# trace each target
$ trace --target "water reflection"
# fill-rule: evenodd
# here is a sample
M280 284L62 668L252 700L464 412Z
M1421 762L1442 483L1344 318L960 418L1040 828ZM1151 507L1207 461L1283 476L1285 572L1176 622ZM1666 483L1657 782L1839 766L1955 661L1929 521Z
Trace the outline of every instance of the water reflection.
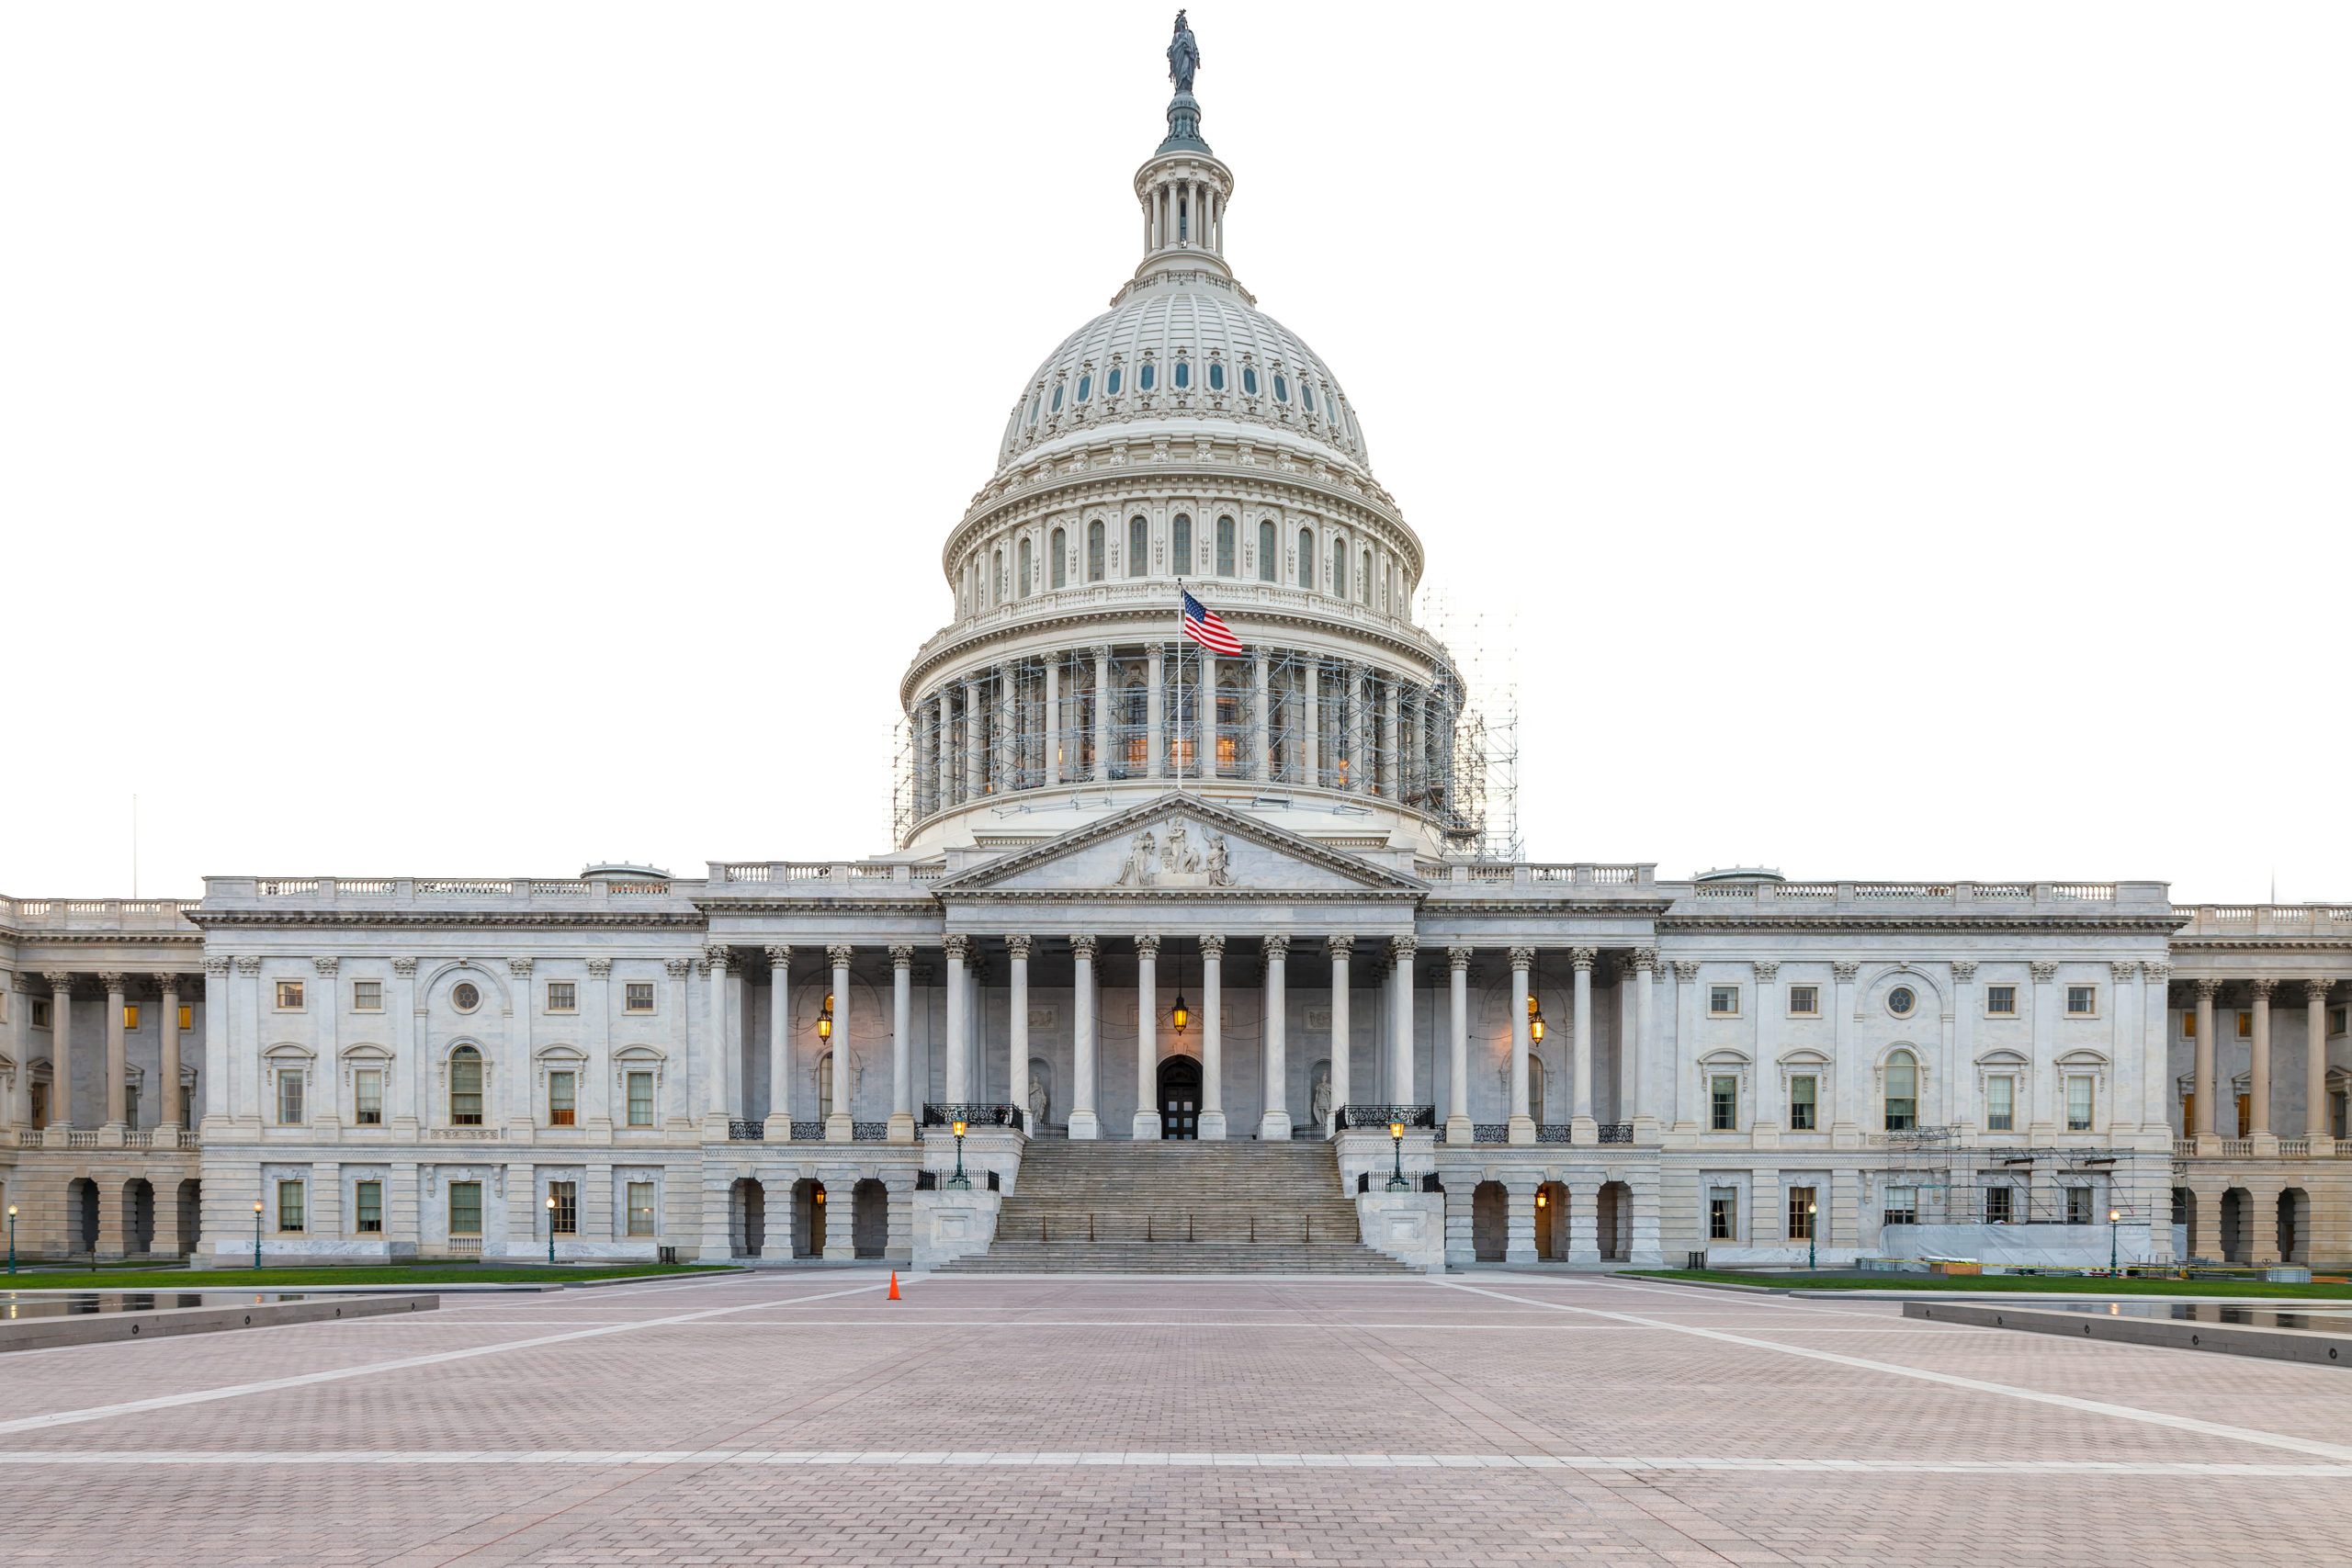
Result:
M2144 1300L2096 1303L2047 1303L2052 1310L2101 1314L2335 1333L2352 1333L2352 1310L2304 1309L2284 1310L2241 1307L2214 1303L2183 1303Z
M134 1292L0 1291L0 1321L111 1313L132 1313L204 1306L294 1302L307 1299L300 1293L210 1292Z

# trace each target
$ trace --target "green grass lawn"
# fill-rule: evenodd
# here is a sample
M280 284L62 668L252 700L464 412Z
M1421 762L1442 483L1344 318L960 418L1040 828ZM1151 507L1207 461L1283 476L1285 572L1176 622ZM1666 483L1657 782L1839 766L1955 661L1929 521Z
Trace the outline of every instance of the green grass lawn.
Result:
M1734 1270L1624 1270L1648 1278L1772 1287L1778 1289L1941 1291L2075 1294L2231 1296L2352 1300L2352 1285L2263 1282L2259 1280L2076 1278L2002 1275L1952 1276L1909 1273L1859 1276L1760 1275Z
M0 1287L28 1290L91 1289L108 1291L274 1291L330 1284L399 1284L429 1288L435 1285L464 1283L558 1282L730 1271L722 1265L663 1264L560 1267L435 1263L413 1266L178 1269L24 1270L12 1277L0 1275Z

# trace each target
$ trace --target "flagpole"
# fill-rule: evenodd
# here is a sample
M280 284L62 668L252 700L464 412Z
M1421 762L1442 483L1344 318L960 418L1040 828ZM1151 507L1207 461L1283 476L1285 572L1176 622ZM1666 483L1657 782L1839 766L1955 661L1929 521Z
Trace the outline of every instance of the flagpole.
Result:
M1183 723L1182 701L1182 649L1184 639L1183 605L1185 592L1181 575L1176 579L1179 591L1178 615L1178 635L1175 650L1178 662L1177 674L1177 724L1181 731ZM1177 750L1175 782L1176 792L1182 795L1184 773L1182 750Z

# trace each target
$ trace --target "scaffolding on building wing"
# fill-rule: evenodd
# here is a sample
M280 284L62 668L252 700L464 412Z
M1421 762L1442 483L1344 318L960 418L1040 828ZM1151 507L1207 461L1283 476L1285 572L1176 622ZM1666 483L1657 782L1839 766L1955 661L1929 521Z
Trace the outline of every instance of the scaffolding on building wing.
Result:
M1460 800L1459 823L1447 833L1456 851L1484 861L1510 863L1523 858L1518 807L1519 723L1516 611L1468 608L1445 587L1425 588L1420 596L1420 625L1446 649L1463 693L1462 714L1456 727L1451 761L1455 788Z
M2123 1194L2109 1182L2105 1205L2098 1201L2099 1186L2113 1173L2118 1159L2113 1150L2086 1146L1979 1146L1961 1141L1963 1128L1941 1124L1871 1134L1870 1144L1883 1152L1878 1165L1883 1218L1908 1212L1917 1224L2021 1223L2026 1224L2108 1223L2110 1213L2133 1217Z

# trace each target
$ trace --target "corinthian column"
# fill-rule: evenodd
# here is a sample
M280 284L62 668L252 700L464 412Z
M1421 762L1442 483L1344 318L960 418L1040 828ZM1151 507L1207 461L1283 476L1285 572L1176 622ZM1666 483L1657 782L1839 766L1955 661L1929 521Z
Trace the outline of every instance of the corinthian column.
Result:
M153 977L159 992L159 1079L150 1110L150 1126L174 1130L174 1135L165 1142L165 1147L175 1144L180 1117L181 1044L179 1024L179 977L176 973L158 972Z
M2194 982L2196 999L2196 1036L2193 1066L2194 1126L2189 1130L2193 1135L2209 1136L2215 1131L2215 1104L2217 1095L2215 1078L2214 998L2221 986L2215 979L2199 979Z
M1227 1135L1227 1120L1222 1105L1221 1006L1221 957L1226 940L1222 935L1210 934L1200 937L1203 964L1203 1043L1204 1095L1197 1124L1197 1135L1203 1141L1223 1141Z
M968 1103L966 1026L966 963L969 949L968 936L952 932L943 940L946 960L946 1017L945 1021L946 1099L953 1105Z
M894 944L888 948L893 969L892 1100L886 1137L891 1143L912 1144L916 1137L913 1112L911 1066L911 969L914 949L910 944Z
M1508 1111L1508 1141L1514 1145L1533 1145L1536 1140L1536 1125L1528 1110L1530 1043L1528 1012L1529 974L1535 954L1532 947L1514 947L1510 950L1510 963L1512 975L1510 1011L1511 1024L1510 1087Z
M2278 981L2266 977L2256 977L2250 982L2253 997L2253 1032L2250 1055L2250 1122L2246 1135L2250 1137L2267 1137L2271 1134L2270 1115L2271 1067L2269 999Z
M789 1142L794 1067L790 1042L790 945L779 944L765 948L771 972L770 1023L768 1047L770 1092L763 1134L768 1142Z
M51 987L51 1089L49 1110L50 1125L62 1130L73 1127L73 1082L71 1010L74 976L72 972L44 972L43 976Z
M1416 1066L1414 1058L1415 1010L1413 967L1418 947L1417 939L1406 935L1391 940L1395 968L1395 1001L1390 1077L1391 1103L1411 1104L1416 1102Z
M1010 960L1009 1038L1008 1087L1013 1104L1025 1120L1031 1101L1030 1057L1028 1041L1028 963L1034 940L1027 934L1009 934L1005 939Z
M2322 978L2303 981L2306 1008L2306 1135L2314 1141L2314 1152L2324 1146L2324 1141L2333 1142L2333 1130L2326 1088L2327 1000L2331 983Z
M1264 1041L1265 1101L1259 1134L1261 1141L1287 1142L1292 1134L1292 1121L1287 1106L1287 1083L1284 1042L1286 1010L1284 970L1289 937L1278 934L1263 938L1265 976L1263 984L1266 1016L1263 1031Z
M1158 1058L1156 1001L1156 961L1159 938L1150 934L1136 938L1138 961L1136 1003L1137 1102L1131 1135L1136 1142L1160 1138L1162 1128L1156 1098L1156 1072Z
M1333 1122L1317 1129L1327 1136L1334 1130L1351 1097L1351 1033L1350 965L1353 935L1337 933L1327 938L1331 967L1330 998L1330 1063Z
M1093 965L1099 941L1092 935L1080 934L1070 937L1074 960L1072 1097L1068 1117L1068 1136L1074 1140L1095 1140L1101 1136L1096 1103L1096 998Z
M1092 649L1094 660L1093 700L1093 763L1091 776L1095 783L1107 783L1110 777L1112 739L1111 721L1113 696L1110 668L1111 651L1108 645L1096 645Z
M125 976L116 971L98 975L107 995L107 1043L105 1065L105 1101L102 1112L102 1143L119 1147L124 1137L127 1091L127 1048L124 1015Z
M1449 947L1448 953L1451 989L1449 1110L1446 1125L1446 1141L1450 1146L1467 1145L1475 1140L1475 1126L1469 1109L1469 1076L1467 1052L1467 973L1475 953L1470 947Z

